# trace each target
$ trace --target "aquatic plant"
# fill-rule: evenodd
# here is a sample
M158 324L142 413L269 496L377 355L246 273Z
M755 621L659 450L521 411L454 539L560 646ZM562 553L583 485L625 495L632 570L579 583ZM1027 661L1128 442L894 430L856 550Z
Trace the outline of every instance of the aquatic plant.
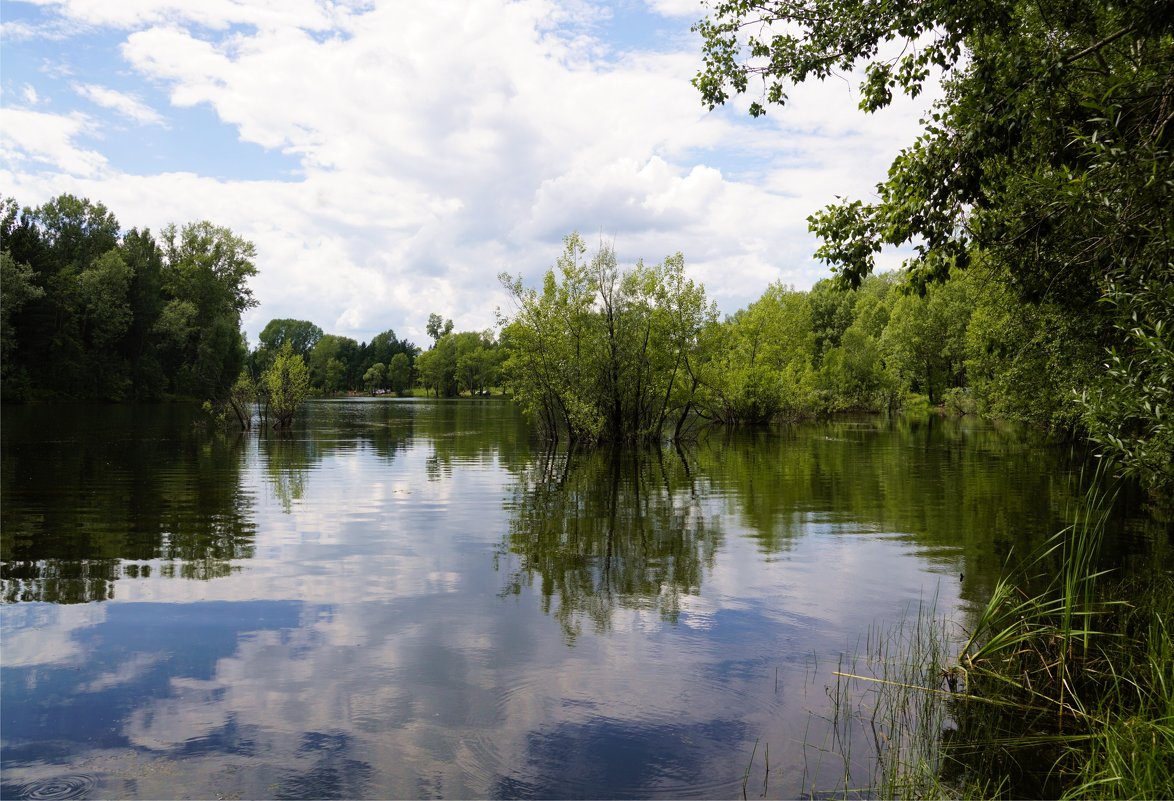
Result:
M1071 525L1054 535L1038 552L998 582L989 601L964 634L929 603L892 631L869 633L864 649L840 665L831 688L833 741L826 749L843 759L845 782L835 793L892 798L959 797L1128 798L1174 797L1174 657L1169 621L1174 620L1174 577L1157 569L1145 575L1122 580L1097 567L1106 519L1114 499L1102 471L1097 474ZM867 743L867 757L852 753L852 743Z

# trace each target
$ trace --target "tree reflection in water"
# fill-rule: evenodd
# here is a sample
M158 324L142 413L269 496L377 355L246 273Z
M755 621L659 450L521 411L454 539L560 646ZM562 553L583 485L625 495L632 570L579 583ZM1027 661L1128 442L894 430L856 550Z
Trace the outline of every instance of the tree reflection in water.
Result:
M151 419L142 427L153 435L145 436L125 420L118 423L133 434L111 437L107 431L85 429L85 420L56 420L57 439L45 441L8 432L4 447L3 492L5 503L0 572L4 602L31 601L81 603L111 599L118 579L151 576L208 579L229 575L239 560L253 558L256 530L252 495L242 486L241 473L248 444L240 435L208 432L172 421L174 435L162 438L157 432L159 418L175 410L129 411ZM31 409L24 416L34 417L41 410Z
M568 642L574 641L585 619L600 632L608 630L616 609L656 609L664 619L675 622L684 597L699 593L705 569L711 569L722 535L718 515L704 510L694 490L686 454L681 452L603 450L590 452L547 452L532 461L519 474L508 503L512 518L499 555L499 563L513 555L520 563L510 572L502 595L515 594L539 581L544 613L552 612L562 625Z

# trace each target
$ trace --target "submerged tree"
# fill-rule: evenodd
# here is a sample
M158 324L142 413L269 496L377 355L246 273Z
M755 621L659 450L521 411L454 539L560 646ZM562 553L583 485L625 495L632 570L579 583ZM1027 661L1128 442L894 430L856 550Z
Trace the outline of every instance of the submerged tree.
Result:
M679 253L652 267L639 263L628 272L619 271L612 248L603 245L588 262L585 245L577 233L565 238L565 249L556 266L545 275L542 291L526 288L521 279L502 273L501 280L516 302L515 316L503 322L502 340L508 353L503 368L506 385L551 439L565 434L572 442L658 442L669 423L677 433L690 410L699 385L690 378L690 357L697 351L703 328L716 320L716 307L706 301L704 290L685 276L683 258Z
M231 388L227 400L227 404L233 412L242 430L247 431L252 428L253 411L258 397L258 388L256 383L247 372L243 371Z
M287 342L278 352L271 365L262 377L262 387L267 399L269 413L273 416L275 428L289 428L292 424L293 417L309 394L310 386L309 372L301 355L294 352L292 345Z

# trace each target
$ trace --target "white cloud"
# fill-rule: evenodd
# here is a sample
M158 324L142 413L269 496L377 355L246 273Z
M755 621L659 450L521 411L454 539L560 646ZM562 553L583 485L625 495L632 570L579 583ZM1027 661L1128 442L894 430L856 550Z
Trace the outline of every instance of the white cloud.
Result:
M296 159L298 171L279 180L216 180L189 172L112 172L101 154L74 145L87 119L77 114L39 119L53 145L41 146L25 135L6 180L24 203L39 203L58 191L83 192L106 203L129 226L208 218L229 226L258 244L260 276L253 285L261 305L245 321L253 336L272 317L299 317L360 339L391 326L424 342L423 325L430 310L452 317L460 328L487 328L504 298L494 277L503 269L535 279L554 261L567 231L613 236L622 261L657 260L680 249L690 270L729 313L751 301L774 279L806 287L826 271L809 258L815 246L804 218L839 195L868 195L899 146L911 138L913 105L866 118L843 82L808 85L794 91L790 106L752 123L730 108L707 114L690 82L700 59L695 41L672 53L614 52L592 34L604 8L538 0L409 6L221 1L199 4L70 0L46 5L71 23L127 30L119 55L143 80L166 91L175 107L207 107L242 140ZM652 8L686 31L694 3L657 1ZM146 122L155 120L129 88L118 111Z
M82 662L86 651L73 634L101 624L107 619L107 607L101 604L52 605L8 604L0 618L0 629L3 641L3 667L8 668L42 666L63 666Z
M704 16L705 8L700 0L647 0L647 5L653 12L668 17L681 17L696 21Z
M73 83L72 87L79 95L100 106L114 110L121 115L141 124L156 125L164 125L165 121L160 114L148 106L135 96L106 87L94 84Z
M107 171L107 160L100 152L79 147L74 140L93 127L90 118L78 112L62 115L17 108L5 108L3 114L4 125L0 133L0 160L17 169L49 169L59 174L88 178L104 175Z
M268 28L293 25L319 30L330 27L334 14L357 4L348 1L320 3L309 0L260 0L256 2L237 2L233 0L201 0L195 3L188 0L120 0L116 3L105 0L24 0L52 12L60 19L87 26L126 29L178 20L220 30L232 25L247 25Z

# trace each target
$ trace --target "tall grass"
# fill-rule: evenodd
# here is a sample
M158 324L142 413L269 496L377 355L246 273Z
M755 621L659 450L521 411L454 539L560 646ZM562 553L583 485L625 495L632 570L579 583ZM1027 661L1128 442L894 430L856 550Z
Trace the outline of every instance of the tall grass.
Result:
M836 671L836 684L828 690L833 702L833 742L826 748L843 760L845 780L835 793L888 798L997 797L1080 798L1174 798L1174 655L1170 624L1174 617L1174 578L1161 572L1123 582L1098 568L1101 543L1114 494L1104 490L1104 476L1096 476L1071 525L1050 538L1039 551L997 583L990 600L966 633L939 614L932 603L886 634L870 632L863 650ZM852 752L865 742L868 757Z

